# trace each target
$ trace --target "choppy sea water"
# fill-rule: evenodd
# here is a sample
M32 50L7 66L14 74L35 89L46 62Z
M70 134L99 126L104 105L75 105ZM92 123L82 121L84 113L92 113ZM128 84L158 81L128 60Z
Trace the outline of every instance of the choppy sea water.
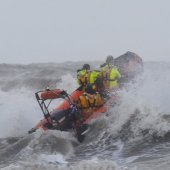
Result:
M80 67L80 63L44 64L18 65L10 65L0 64L0 159L0 169L5 170L23 170L46 169L51 170L55 169L62 170L147 170L170 170L170 107L169 103L170 99L170 63L156 62L144 63L144 73L134 82L127 84L125 88L118 92L120 97L120 102L111 109L108 115L104 115L94 121L90 125L90 130L84 142L80 144L71 133L67 132L52 131L44 132L40 130L28 136L27 131L35 125L43 116L35 98L34 93L39 90L45 89L46 87L55 88L55 87L65 89L70 93L77 87L76 80L76 69Z

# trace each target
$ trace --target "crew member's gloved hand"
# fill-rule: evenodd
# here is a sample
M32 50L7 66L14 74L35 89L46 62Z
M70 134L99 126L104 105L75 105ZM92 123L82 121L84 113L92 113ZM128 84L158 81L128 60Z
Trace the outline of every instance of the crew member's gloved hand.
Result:
M75 105L71 105L70 107L71 111L70 112L71 114L75 114L77 110L77 107Z

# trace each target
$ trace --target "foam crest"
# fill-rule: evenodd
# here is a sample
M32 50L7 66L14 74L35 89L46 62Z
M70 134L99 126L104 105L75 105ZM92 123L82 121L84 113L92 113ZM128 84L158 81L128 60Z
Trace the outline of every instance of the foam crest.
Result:
M148 134L152 135L156 133L158 136L162 136L166 134L166 133L170 131L170 121L163 119L164 115L170 115L170 107L168 101L170 101L170 94L169 87L170 77L168 76L170 71L169 69L165 70L154 70L154 74L152 70L146 70L141 78L137 80L135 84L129 84L127 89L120 92L121 100L120 105L115 106L112 110L112 119L110 124L113 134L117 135L121 131L123 135L129 135L129 137L135 137L143 135Z

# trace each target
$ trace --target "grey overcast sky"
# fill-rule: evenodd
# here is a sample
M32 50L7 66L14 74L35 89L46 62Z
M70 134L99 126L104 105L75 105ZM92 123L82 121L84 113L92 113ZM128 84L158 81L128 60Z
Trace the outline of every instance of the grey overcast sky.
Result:
M25 64L39 62L56 62L88 60L105 60L106 56L110 54L116 57L128 51L131 51L136 53L142 57L144 61L170 61L170 0L0 0L0 63L21 63Z

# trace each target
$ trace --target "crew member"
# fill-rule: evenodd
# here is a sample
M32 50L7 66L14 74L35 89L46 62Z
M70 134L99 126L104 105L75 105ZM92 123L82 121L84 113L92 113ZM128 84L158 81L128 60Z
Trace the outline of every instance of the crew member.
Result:
M101 75L100 71L94 70L90 70L90 65L88 64L84 64L82 69L78 70L77 75L77 79L78 83L83 89L84 93L80 96L77 102L78 109L80 109L81 114L81 118L77 119L77 122L81 121L83 122L89 118L97 108L101 107L103 104L103 99L100 93L100 88L102 88L101 82L102 83L103 83L101 80Z
M99 86L101 86L100 83L102 83L98 80L101 80L100 71L95 70L91 71L90 66L89 64L84 64L82 69L78 70L77 71L77 81L80 86L82 86L83 90L88 93L93 94L97 91L99 90Z
M119 83L118 80L120 79L121 75L117 68L114 65L114 60L113 56L109 55L108 57L107 55L106 62L102 65L101 66L101 74L103 81L103 82L105 89L111 90L116 89L119 87Z

